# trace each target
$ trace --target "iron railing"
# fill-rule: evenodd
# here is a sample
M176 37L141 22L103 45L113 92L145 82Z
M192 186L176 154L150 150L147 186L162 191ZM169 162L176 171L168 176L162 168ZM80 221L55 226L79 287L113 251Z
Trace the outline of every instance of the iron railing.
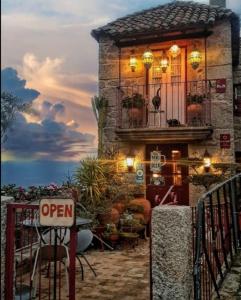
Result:
M119 119L118 122L118 127L122 129L137 128L163 128L177 126L187 126L191 127L210 126L211 122L211 90L212 86L211 81L200 80L200 81L177 82L142 85L121 86L117 88L118 100L117 106ZM137 94L143 97L143 103L136 101L132 97ZM153 101L154 96L160 96L160 103ZM195 102L197 103L190 103L190 100ZM130 97L127 102L127 97Z
M47 299L75 299L75 269L76 247L76 240L77 230L75 225L70 228L70 242L68 248L64 244L64 231L58 228L60 233L57 247L54 250L52 246L53 234L53 230L46 235L45 241L37 235L35 223L39 209L39 205L14 203L10 203L7 207L6 250L5 255L6 259L5 270L5 300L22 299ZM57 261L57 256L61 256L55 264L53 261L54 254ZM45 227L42 227L38 230L43 232L47 231ZM66 253L62 250L66 249Z
M220 298L219 290L224 279L230 267L234 256L241 244L241 228L238 216L241 206L241 174L239 174L220 184L206 193L199 199L197 207L193 212L194 222L194 300L210 300L215 293Z

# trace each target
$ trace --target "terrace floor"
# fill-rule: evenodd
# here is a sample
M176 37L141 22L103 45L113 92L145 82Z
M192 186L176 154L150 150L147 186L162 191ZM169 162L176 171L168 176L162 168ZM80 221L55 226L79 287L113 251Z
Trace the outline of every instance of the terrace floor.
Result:
M78 262L76 259L76 300L124 300L146 300L150 299L149 268L149 240L139 239L138 245L134 249L129 247L124 249L111 251L107 250L103 251L91 249L85 255L97 273L97 277L95 277L84 261L85 260L81 259L84 267L84 279L82 282L80 267ZM40 296L37 288L37 299L49 299L49 279L53 282L53 270L51 270L49 278L45 276L41 275L41 296ZM61 279L62 284L60 300L68 299L65 280L64 272L61 272ZM27 283L30 275L26 273L23 278L23 283ZM29 299L28 297L21 297L22 300ZM16 297L15 299L20 299L20 297Z
M102 300L132 300L136 299L141 300L148 300L150 295L149 288L149 241L140 240L139 244L135 249L127 250L106 251L102 252L98 251L91 251L88 258L93 265L98 276L94 278L93 274L85 265L85 277L84 281L80 281L80 273L76 275L76 299L87 300L95 299Z

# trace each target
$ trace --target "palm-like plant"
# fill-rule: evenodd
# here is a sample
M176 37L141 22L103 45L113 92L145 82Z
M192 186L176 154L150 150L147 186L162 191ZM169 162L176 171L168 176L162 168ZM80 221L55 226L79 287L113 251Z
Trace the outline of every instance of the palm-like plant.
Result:
M98 153L99 157L101 157L103 153L103 129L106 123L106 117L108 106L108 101L105 97L101 96L100 97L96 96L95 96L91 99L92 107L93 111L97 121L98 127Z
M107 179L105 175L105 173L104 166L102 162L95 158L87 158L81 161L81 165L77 170L74 177L82 189L82 194L83 194L85 199L86 199L94 206L100 204L101 200L103 199L105 190L106 190L107 184Z

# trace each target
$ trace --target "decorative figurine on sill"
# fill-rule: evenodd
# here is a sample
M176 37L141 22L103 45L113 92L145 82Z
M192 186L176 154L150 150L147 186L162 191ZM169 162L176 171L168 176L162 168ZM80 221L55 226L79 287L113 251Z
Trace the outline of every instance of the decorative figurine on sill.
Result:
M153 105L155 110L157 111L159 108L161 104L161 100L160 93L161 88L160 87L157 91L156 95L153 97L152 102Z

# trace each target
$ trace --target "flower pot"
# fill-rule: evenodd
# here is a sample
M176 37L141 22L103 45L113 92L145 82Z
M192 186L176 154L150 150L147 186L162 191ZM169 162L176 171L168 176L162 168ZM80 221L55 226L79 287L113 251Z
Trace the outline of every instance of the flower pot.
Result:
M197 114L202 112L202 105L200 104L194 103L196 104L192 104L188 105L187 109L188 113L193 113Z
M142 110L141 108L137 108L133 107L132 109L131 107L128 111L128 115L130 120L137 121L141 121L142 119Z
M149 222L151 213L151 205L149 201L143 197L144 198L137 198L130 201L130 204L133 204L141 206L144 208L144 212L141 214L144 215L145 224L147 224Z
M118 224L120 218L120 214L118 210L116 208L112 208L111 210L104 213L98 215L98 219L100 223L100 224L104 225L112 223L117 224Z
M119 202L118 202L114 204L113 207L114 209L115 207L116 211L117 209L120 215L123 214L123 213L125 209L125 205L123 203Z

